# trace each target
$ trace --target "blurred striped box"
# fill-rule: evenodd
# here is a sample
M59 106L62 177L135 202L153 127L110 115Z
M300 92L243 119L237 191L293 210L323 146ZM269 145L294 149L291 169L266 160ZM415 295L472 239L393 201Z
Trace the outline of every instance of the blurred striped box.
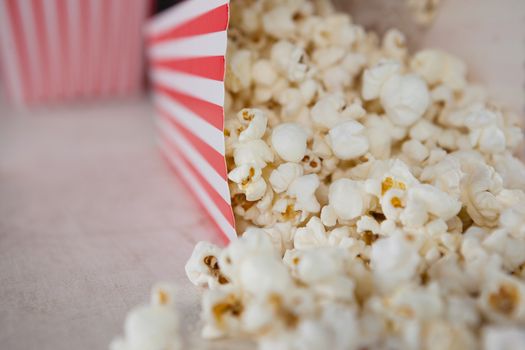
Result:
M72 100L131 95L140 91L143 85L142 26L152 6L152 0L0 0L0 62L3 90L9 101L18 106L23 106L63 102Z

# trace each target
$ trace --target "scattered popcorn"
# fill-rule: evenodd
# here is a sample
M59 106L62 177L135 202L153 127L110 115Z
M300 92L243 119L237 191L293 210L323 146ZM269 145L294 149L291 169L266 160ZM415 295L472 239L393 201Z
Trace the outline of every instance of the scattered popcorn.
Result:
M523 138L517 116L491 102L482 90L468 81L466 64L442 50L426 49L412 55L407 49L405 35L393 28L381 38L353 23L348 15L336 12L327 0L262 0L254 1L232 1L225 93L225 149L232 203L239 237L223 249L200 241L185 267L190 282L204 289L202 306L203 336L255 339L260 349L324 350L369 349L524 349L525 298L525 166L515 155ZM124 338L115 342L113 349L158 349L175 343L176 320L171 312L172 294L168 288L165 293L154 293L152 305L131 313ZM430 21L439 0L407 0L420 22Z
M175 292L176 288L172 284L162 283L153 287L150 304L139 306L131 310L126 317L125 326L125 333L124 337L114 339L110 346L110 350L175 350L182 349L181 339L179 333L179 322L178 315L174 307Z

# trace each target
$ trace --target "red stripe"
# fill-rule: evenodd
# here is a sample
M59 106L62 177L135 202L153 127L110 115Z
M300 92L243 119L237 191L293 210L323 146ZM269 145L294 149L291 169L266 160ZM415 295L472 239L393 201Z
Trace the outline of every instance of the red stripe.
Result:
M100 96L103 94L104 86L104 82L107 77L107 73L108 71L107 66L109 47L109 41L110 33L109 35L110 21L110 1L102 1L101 4L100 35L99 39L100 51L98 57L94 58L98 61L97 65L101 68L97 73L95 92L96 95Z
M224 77L225 61L224 56L212 56L208 57L201 57L182 59L173 59L153 61L153 67L170 69L180 71L194 75L219 81L223 81Z
M69 58L68 23L67 22L68 15L67 8L67 0L57 0L57 9L58 31L59 39L58 44L61 57L61 66L59 67L58 74L60 75L61 95L66 97L72 95L71 86L71 77L69 74L69 65L71 64L71 60Z
M222 243L227 244L230 242L230 238L227 235L222 229L220 225L213 216L209 208L201 201L199 197L192 193L194 198L196 199L198 204L208 215L212 219L211 221L214 225L217 230L222 241ZM177 166L166 151L161 148L161 155L167 163L171 170L177 175L185 182L187 183L186 179L185 179L181 173L181 169Z
M224 115L223 109L222 107L206 101L190 96L178 91L156 83L154 87L155 90L164 94L175 100L183 105L205 121L219 130L223 131Z
M9 16L11 20L12 29L15 48L19 64L20 74L18 78L21 78L22 94L22 99L27 103L33 102L33 98L32 87L29 69L29 56L27 46L24 39L23 34L21 15L16 4L17 0L6 0L6 4Z
M173 144L168 135L166 135L164 131L161 131L163 139L166 140L169 147L169 151L175 153L182 160L185 166L189 169L193 176L209 196L213 202L217 207L230 225L234 228L234 220L233 211L231 205L226 202L208 182L186 157L183 153L178 150L177 146ZM226 182L224 186L227 186Z
M50 62L46 32L44 11L42 2L47 0L35 0L33 1L35 21L35 26L39 50L39 68L41 73L42 85L42 91L39 91L41 97L43 101L49 100L49 90L48 88L50 80L49 62Z
M149 39L149 44L155 44L165 40L168 40L198 35L226 30L228 23L228 4L225 4L199 16L182 23L177 26L166 31L160 34L155 35Z
M224 156L218 152L213 148L209 145L203 141L192 132L177 121L175 117L170 115L168 112L159 108L158 111L161 116L169 123L173 125L179 132L183 134L188 141L193 145L202 156L214 169L220 177L227 181L227 171Z

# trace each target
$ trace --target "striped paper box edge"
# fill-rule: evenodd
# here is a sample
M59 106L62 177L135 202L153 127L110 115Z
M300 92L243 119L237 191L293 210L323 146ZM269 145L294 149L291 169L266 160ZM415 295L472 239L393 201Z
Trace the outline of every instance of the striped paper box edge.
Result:
M151 19L145 28L149 74L159 133L159 144L165 158L179 174L216 224L224 237L228 240L236 239L235 224L228 185L225 155L224 127L225 61L229 15L229 2L225 0L187 0L165 11Z

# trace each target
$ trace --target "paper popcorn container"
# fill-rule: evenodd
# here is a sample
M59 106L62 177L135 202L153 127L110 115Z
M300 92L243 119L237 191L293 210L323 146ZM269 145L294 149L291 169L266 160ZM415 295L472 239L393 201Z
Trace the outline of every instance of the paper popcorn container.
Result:
M225 150L223 131L224 113L224 80L228 17L228 0L188 0L171 8L152 19L146 28L148 58L150 63L150 77L162 152L168 161L184 180L217 225L224 237L231 239L236 237L234 218L231 205L224 154ZM477 33L483 32L487 36L509 34L518 42L522 33L518 30L521 19L520 14L511 14L500 6L501 2L496 0L483 0L483 10L470 11L468 3L445 2L433 25L423 30L414 24L406 25L410 20L404 12L402 16L390 16L403 10L399 8L405 2L396 2L396 9L392 9L392 1L334 1L343 9L349 7L357 23L364 23L368 28L387 29L382 20L387 19L388 26L399 26L405 30L413 43L412 47L433 46L440 47L457 54L474 68L475 79L488 86L491 93L515 109L521 108L524 94L514 93L513 101L498 94L505 85L508 90L523 91L523 76L513 77L512 72L524 72L525 52L522 48L504 52L510 56L506 72L495 75L486 62L496 67L501 54L498 50L489 52L481 45L475 46ZM496 13L507 18L506 26L491 27L486 21L488 12ZM465 28L457 13L457 8L468 17L469 28ZM452 32L460 35L459 41L450 40ZM504 48L506 43L492 42L495 47ZM400 23L395 24L395 18L403 18ZM376 3L371 7L366 6L371 3ZM515 0L502 0L509 3Z
M224 81L228 18L228 0L189 0L173 7L152 19L146 28L148 57L150 68L150 77L158 127L160 132L160 147L167 160L178 172L212 218L225 238L230 240L236 237L234 217L230 200L225 159L224 126Z
M142 88L143 79L142 44L142 26L151 7L151 0L0 0L0 58L3 88L8 100L18 106L65 101L78 98L104 97L134 94Z

